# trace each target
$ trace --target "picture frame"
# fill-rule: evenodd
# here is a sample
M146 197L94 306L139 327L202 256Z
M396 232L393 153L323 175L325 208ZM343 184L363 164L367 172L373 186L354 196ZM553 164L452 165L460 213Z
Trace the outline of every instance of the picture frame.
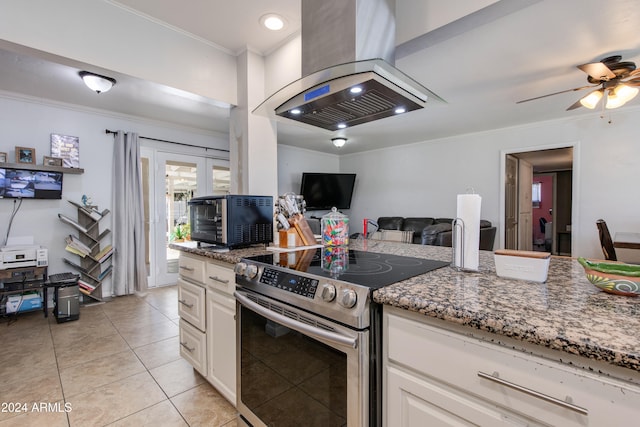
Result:
M51 157L61 158L63 162L62 166L70 168L80 168L79 159L79 137L52 133L50 136L51 146Z
M48 166L53 166L62 167L63 165L63 160L62 158L46 156L43 156L43 165Z
M16 163L36 164L36 153L35 148L28 147L24 147L16 146L15 149L15 153Z
M8 163L8 154L4 152L0 152L0 163Z

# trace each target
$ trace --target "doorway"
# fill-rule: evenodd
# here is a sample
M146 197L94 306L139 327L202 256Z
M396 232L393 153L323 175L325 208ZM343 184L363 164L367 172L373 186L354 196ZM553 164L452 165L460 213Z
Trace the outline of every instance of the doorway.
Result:
M555 255L572 256L572 224L576 223L574 192L575 184L573 172L577 146L573 145L525 151L503 152L503 192L501 214L504 219L504 228L501 232L502 245L507 249L548 251Z
M174 284L178 276L178 264L179 252L170 248L169 244L188 242L190 238L189 207L188 203L191 198L199 196L228 194L230 183L229 161L225 159L217 159L194 155L178 154L142 147L141 154L143 169L143 187L145 202L145 228L149 287L154 287Z

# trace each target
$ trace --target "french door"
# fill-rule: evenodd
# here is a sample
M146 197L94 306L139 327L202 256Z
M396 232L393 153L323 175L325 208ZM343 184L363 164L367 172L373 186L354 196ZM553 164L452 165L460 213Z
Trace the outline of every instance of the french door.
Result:
M215 194L227 194L229 187L229 160L217 160L198 156L170 153L142 147L141 154L143 164L145 201L145 214L147 234L146 239L147 244L148 276L149 287L168 285L176 283L178 275L178 260L179 252L169 248L169 243L189 241L190 231L188 201L194 197Z

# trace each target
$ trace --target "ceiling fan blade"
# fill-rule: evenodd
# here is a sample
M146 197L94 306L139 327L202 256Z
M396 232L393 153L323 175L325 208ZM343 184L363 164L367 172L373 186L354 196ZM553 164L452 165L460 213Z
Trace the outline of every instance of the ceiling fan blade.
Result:
M526 102L543 98L569 92L584 90L585 89L598 87L600 85L587 85L589 86L584 86L576 88L561 91L544 95L519 101L515 102L518 104Z
M586 73L591 77L596 80L607 80L617 77L604 63L600 62L596 62L576 66L581 70Z
M576 109L583 106L582 105L580 102L580 99L566 109L566 111L568 111Z
M630 86L640 86L640 77L639 77L629 80L623 82L623 84Z

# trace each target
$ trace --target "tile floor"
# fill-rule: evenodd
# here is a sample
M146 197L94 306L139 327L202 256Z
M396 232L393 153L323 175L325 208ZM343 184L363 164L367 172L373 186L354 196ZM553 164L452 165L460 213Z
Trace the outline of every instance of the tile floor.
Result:
M116 298L104 304L82 307L79 320L57 324L53 315L46 318L39 312L20 314L15 321L0 320L0 426L83 426L213 426L236 427L236 412L234 407L223 397L179 355L177 293L175 285L151 290L145 297L129 296Z

